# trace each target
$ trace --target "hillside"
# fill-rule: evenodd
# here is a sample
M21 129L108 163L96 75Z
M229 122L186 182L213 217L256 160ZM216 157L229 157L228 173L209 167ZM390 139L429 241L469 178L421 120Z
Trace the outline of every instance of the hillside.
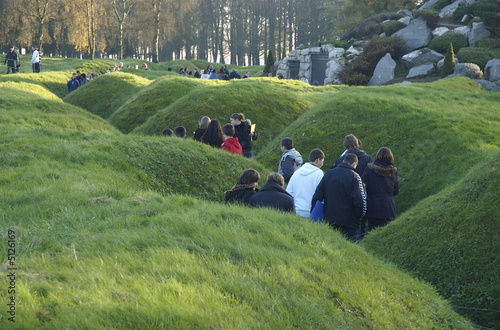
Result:
M498 281L497 245L484 238L498 231L497 199L499 129L498 94L488 93L467 78L454 78L433 83L366 88L338 86L314 87L295 81L260 78L226 82L205 82L174 76L156 78L136 76L129 72L104 75L62 100L57 93L66 82L52 83L54 74L40 75L30 84L30 74L0 76L0 134L1 170L0 228L16 232L18 270L16 298L18 302L16 326L20 328L127 328L147 325L151 328L267 327L272 328L473 328L472 324L454 312L426 281L456 305L474 307L490 299L489 308L497 306L495 288L484 284ZM327 155L324 171L342 151L342 138L352 132L363 141L364 149L373 155L381 145L392 148L401 176L401 192L396 201L400 215L388 228L371 233L362 245L351 244L324 224L314 224L296 215L221 204L223 191L232 187L243 168L256 168L264 176L277 166L280 137L290 136L305 157L311 148L320 147ZM255 144L257 158L250 160L189 140L157 136L159 129L184 124L192 132L201 113L223 120L234 112L243 112L258 126L259 138ZM401 259L388 252L404 234L409 244L427 239L428 233L419 229L433 219L444 219L453 231L452 235L429 235L434 242L407 249ZM382 258L400 265L420 280L371 255L371 251ZM468 314L476 324L491 324L491 319ZM472 259L488 271L472 273ZM480 230L474 226L481 219L491 231ZM0 313L1 328L13 325ZM87 101L99 93L100 105ZM446 278L455 283L452 288L445 286ZM472 299L460 300L464 292ZM468 224L457 226L457 218ZM5 289L0 296L7 301Z

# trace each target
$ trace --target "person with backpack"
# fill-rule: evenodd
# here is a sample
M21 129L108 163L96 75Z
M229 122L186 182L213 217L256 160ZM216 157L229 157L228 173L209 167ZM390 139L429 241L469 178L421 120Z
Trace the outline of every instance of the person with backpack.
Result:
M292 138L286 137L281 140L281 145L282 155L278 167L278 173L284 177L285 183L288 183L290 179L293 174L303 163L303 159L300 153L294 148Z

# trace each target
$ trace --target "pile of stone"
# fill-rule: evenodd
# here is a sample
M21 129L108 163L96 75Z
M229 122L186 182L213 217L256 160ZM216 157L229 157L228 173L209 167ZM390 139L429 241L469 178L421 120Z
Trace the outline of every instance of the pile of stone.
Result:
M489 37L490 33L485 27L483 22L472 22L472 24L451 28L444 26L431 30L423 18L414 18L410 11L403 10L398 12L402 17L397 21L403 23L404 27L392 35L402 37L406 41L409 51L402 59L409 68L406 79L424 78L431 75L435 75L442 67L444 60L444 55L427 48L432 39L450 33L461 33L468 42L469 46L474 47L477 41ZM323 45L320 47L292 50L288 56L278 63L277 73L286 78L295 79L297 78L305 82L312 83L311 79L313 66L313 54L328 54L328 60L323 81L319 84L341 84L340 73L347 62L361 53L353 47L346 50L329 45ZM379 62L368 85L380 85L385 84L393 80L396 63L390 54L386 54ZM489 61L484 70L484 79L492 83L481 82L483 86L490 85L489 90L495 90L496 83L500 82L500 59L494 59ZM469 5L476 0L455 0L454 2L442 9L439 15L443 20L451 17L458 6L463 5ZM296 77L291 77L290 62L301 63ZM430 0L418 9L423 10L434 4L438 0Z

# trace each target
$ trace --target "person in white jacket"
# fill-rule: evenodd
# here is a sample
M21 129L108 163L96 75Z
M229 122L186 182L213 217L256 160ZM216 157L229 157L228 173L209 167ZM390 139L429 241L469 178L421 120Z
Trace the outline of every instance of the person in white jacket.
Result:
M33 45L32 49L33 53L32 54L31 64L32 64L33 73L39 73L40 71L40 54L37 47Z
M286 191L293 196L295 205L295 210L298 215L309 218L312 198L318 185L325 174L321 169L324 163L325 154L319 149L315 149L310 152L308 162L303 165L293 173L287 186Z

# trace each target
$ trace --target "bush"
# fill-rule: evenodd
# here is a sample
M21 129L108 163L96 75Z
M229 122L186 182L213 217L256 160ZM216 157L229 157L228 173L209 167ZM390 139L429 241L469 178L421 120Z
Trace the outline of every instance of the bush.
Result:
M461 21L463 16L469 14L475 16L483 17L484 13L491 12L496 12L498 7L497 0L479 0L468 6L461 6L457 7L457 8L453 14L453 21L457 23Z
M500 39L487 38L478 41L475 43L477 47L492 49L500 49Z
M449 43L448 49L444 60L443 67L441 68L440 77L443 78L453 73L454 71L455 63L454 52L454 48L452 43Z
M440 10L442 9L450 4L451 4L451 0L438 0L433 6L434 9L436 10Z
M482 79L483 75L483 73L478 65L473 63L460 63L456 65L455 66L454 73L455 75L464 76L473 79Z
M424 10L418 11L414 14L415 18L423 18L431 29L435 29L436 28L440 18L439 13L433 10L429 10L425 9Z
M490 29L493 35L493 36L500 37L500 13L494 12L490 12L488 13L484 13L483 16L483 21L486 27Z
M346 40L353 38L358 39L369 38L375 35L378 35L383 32L382 27L380 23L387 20L396 20L402 17L402 15L385 12L372 16L364 20L360 23L351 28L346 34L341 37L341 39Z
M397 21L393 20L382 23L381 22L381 27L384 33L388 36L389 36L398 31L406 26L404 23Z
M457 53L457 57L461 63L473 63L478 65L482 70L489 60L496 58L500 58L500 50L495 49L491 49L479 47L464 47Z
M455 52L458 52L461 48L469 46L468 45L467 41L463 35L459 33L450 33L432 39L428 47L431 49L436 51L442 54L446 53L449 47L450 42L451 43Z

